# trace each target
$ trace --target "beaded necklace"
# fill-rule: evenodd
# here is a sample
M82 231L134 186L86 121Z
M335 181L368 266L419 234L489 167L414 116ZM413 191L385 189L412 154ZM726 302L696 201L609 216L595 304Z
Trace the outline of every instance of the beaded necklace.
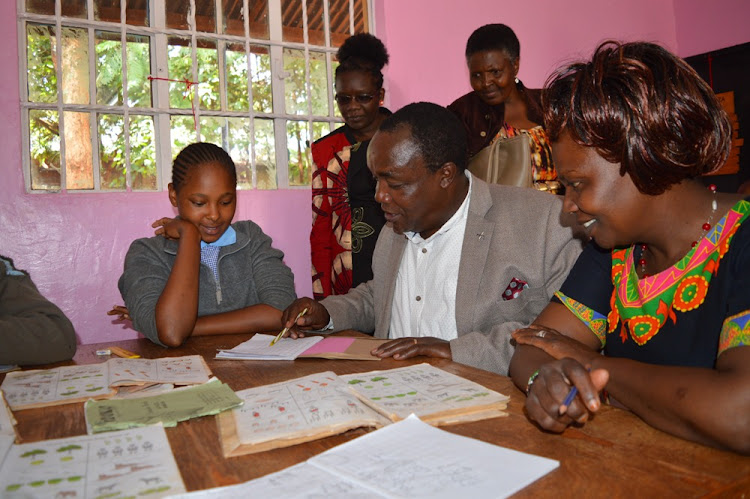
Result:
M715 184L709 184L708 189L713 193L713 198L711 204L711 212L706 222L702 225L701 230L700 237L691 243L691 248L696 246L700 240L704 237L712 227L713 220L718 207L716 196L717 188ZM642 279L650 276L646 271L646 262L645 253L649 246L645 244L637 244L635 250L638 254L633 256L637 257L637 261L640 268Z

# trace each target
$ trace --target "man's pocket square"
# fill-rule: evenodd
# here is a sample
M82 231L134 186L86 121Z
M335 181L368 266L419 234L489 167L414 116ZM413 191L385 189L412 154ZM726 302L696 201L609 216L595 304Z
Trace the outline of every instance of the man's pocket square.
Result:
M508 285L502 295L503 300L511 300L516 298L520 295L523 290L529 288L528 283L517 278L513 278Z

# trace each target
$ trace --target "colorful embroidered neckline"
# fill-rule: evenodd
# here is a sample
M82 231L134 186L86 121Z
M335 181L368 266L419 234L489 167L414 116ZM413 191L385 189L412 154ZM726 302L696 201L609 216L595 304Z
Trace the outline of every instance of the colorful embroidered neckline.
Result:
M638 346L647 343L670 318L674 324L677 320L674 310L685 312L698 308L704 301L711 278L718 270L720 261L728 250L733 235L750 213L750 202L742 200L735 204L707 235L679 261L669 268L657 274L638 280L633 253L636 246L612 251L612 279L614 288L608 320L608 332L614 332L619 322L624 323L619 333L622 341L626 341L628 333Z

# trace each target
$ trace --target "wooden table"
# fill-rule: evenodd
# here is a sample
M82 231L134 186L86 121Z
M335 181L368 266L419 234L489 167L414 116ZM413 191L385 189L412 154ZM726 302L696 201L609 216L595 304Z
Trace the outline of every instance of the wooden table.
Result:
M223 336L191 338L180 348L166 350L144 339L123 341L116 344L147 358L201 354L215 375L235 390L286 380L326 370L344 374L399 367L414 363L426 362L510 396L507 417L444 427L447 431L560 461L559 468L521 491L516 497L699 497L741 497L750 492L750 458L709 448L673 437L652 428L628 412L606 406L582 428L570 428L560 435L544 433L528 421L523 412L524 395L512 385L509 378L442 359L419 358L407 361L351 361L312 359L289 361L242 361L213 359L217 348L232 348L252 335L227 335ZM363 429L291 447L226 459L222 455L214 416L186 421L165 430L188 491L240 483L288 467L365 433ZM82 403L61 406L17 411L18 431L24 442L86 434ZM102 362L108 358L95 356L95 351L107 345L80 345L72 364L88 364Z

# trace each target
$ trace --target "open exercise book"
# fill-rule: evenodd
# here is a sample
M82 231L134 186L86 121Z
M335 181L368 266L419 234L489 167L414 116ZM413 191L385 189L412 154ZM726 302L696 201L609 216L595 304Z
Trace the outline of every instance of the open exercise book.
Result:
M486 498L507 497L557 468L557 461L512 450L440 430L422 422L413 415L402 421L360 437L315 456L300 464L246 483L176 496L187 499L243 499L248 497L349 499L354 498L455 498L459 497Z
M72 497L77 498L113 498L138 497L159 498L186 491L164 430L161 426L152 426L102 435L73 437L0 447L0 496L7 499L22 498Z
M316 358L362 360L380 360L380 358L370 355L371 350L390 340L365 337L354 337L332 336L328 337L320 336L308 336L296 339L282 338L271 347L270 343L276 336L256 333L253 337L231 349L223 349L216 355L216 359L249 360L293 360L297 358Z
M178 357L168 357L156 359L137 359L115 358L99 364L66 366L45 370L16 371L7 374L0 388L5 392L6 399L12 410L17 410L76 402L80 402L90 399L110 398L117 393L118 387L130 385L138 385L145 386L166 383L181 385L201 384L207 382L211 373L203 358L199 355Z
M217 417L223 452L226 457L230 457L298 444L360 427L379 427L405 418L412 412L433 425L473 421L506 415L508 397L471 381L426 364L420 364L402 368L342 376L329 372L319 373L288 381L240 391L236 393L244 402L242 407L222 413Z

